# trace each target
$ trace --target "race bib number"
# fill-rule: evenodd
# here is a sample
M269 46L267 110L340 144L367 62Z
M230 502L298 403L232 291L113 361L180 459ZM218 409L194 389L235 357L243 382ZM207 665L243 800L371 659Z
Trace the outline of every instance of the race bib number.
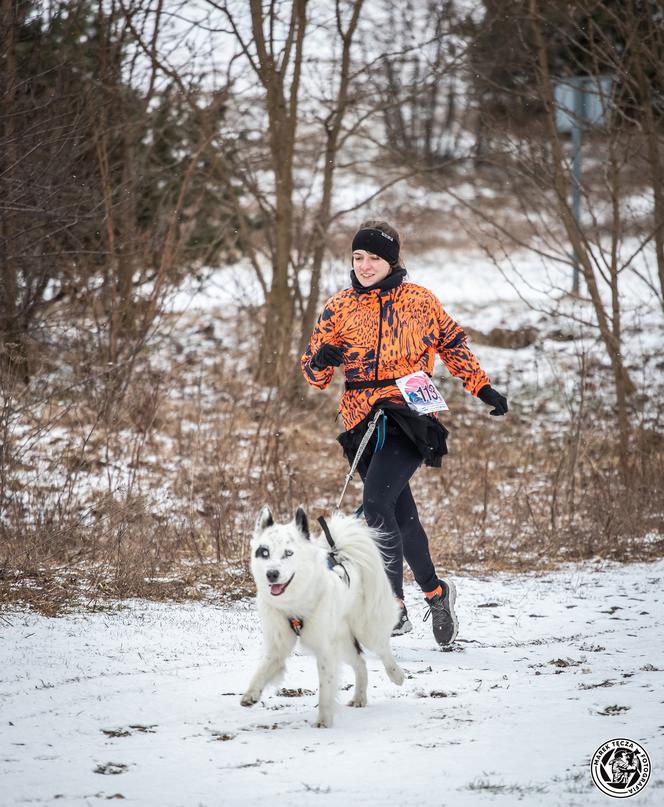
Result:
M396 383L409 407L420 415L438 411L450 410L431 378L422 370L397 379Z

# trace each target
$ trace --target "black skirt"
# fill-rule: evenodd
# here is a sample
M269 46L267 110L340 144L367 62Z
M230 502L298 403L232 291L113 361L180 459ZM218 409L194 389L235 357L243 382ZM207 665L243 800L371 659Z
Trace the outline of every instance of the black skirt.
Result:
M373 419L376 409L381 408L387 417L386 428L386 440L392 434L404 434L413 442L422 456L424 464L431 467L441 467L442 457L448 453L446 441L449 432L438 420L435 415L419 415L410 409L388 400L379 400L371 411L361 422L351 429L340 434L337 438L350 465L352 464L362 439L366 432L369 422ZM363 459L368 464L376 446L378 429L375 429L363 453Z

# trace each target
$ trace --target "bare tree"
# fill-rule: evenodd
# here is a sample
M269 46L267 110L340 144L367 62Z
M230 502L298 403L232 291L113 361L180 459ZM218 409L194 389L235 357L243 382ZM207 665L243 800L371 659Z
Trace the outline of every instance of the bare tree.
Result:
M344 140L343 124L349 105L352 101L352 76L351 48L363 5L363 0L357 0L353 3L351 16L346 28L344 29L339 2L336 7L336 29L342 45L336 93L332 100L329 112L323 123L325 135L323 153L323 179L321 196L312 225L313 233L310 268L311 276L309 292L303 309L300 346L303 350L306 342L313 328L320 295L320 283L322 266L327 246L327 236L333 220L332 204L335 174L340 148Z
M236 43L238 61L259 79L259 91L240 73L237 83L246 85L233 96L235 135L238 146L231 158L216 159L215 169L221 177L239 176L252 205L238 204L238 217L244 241L260 284L267 296L257 375L260 381L298 391L299 375L292 351L309 338L320 300L321 272L329 247L331 226L378 198L383 191L429 168L425 163L372 166L375 155L382 157L382 136L377 133L386 105L372 78L381 57L380 44L371 33L374 23L363 0L337 1L327 9L309 2L294 1L287 16L284 6L251 1L249 21L227 3L208 1L207 6L223 16L229 27L225 31ZM349 177L363 171L372 176L376 188L347 208L335 207L333 194L341 172ZM360 35L372 42L354 55L354 43ZM264 256L269 262L272 274L268 282L262 269ZM213 17L207 24L221 32ZM266 171L273 179L268 186L265 181ZM397 106L402 99L393 99L390 106Z
M458 96L459 75L466 60L467 41L461 35L461 22L453 0L412 5L406 5L388 0L386 7L387 24L376 32L382 51L371 77L380 89L383 103L382 113L388 147L394 158L443 169L457 151L457 139L462 130L461 121L465 113L465 98Z
M594 32L598 47L603 47L605 59L610 62L613 71L621 83L625 99L631 102L617 107L616 112L624 118L625 122L642 128L647 147L647 164L653 192L653 235L661 304L664 309L664 136L663 128L664 106L661 99L664 88L664 19L660 8L650 0L643 2L629 0L618 8L607 5L607 13L625 44L625 49L617 49L614 42L608 39L601 27L595 26Z
M18 292L18 274L16 262L15 212L14 208L16 198L14 178L18 155L16 139L16 120L15 99L17 87L16 60L16 3L12 0L2 0L0 27L0 50L3 54L0 89L2 101L2 152L0 158L0 195L4 200L0 212L0 334L1 365L5 370L17 365L21 375L26 379L28 374L26 349L19 320L20 314L17 304Z
M617 255L620 232L616 225L616 218L619 214L619 200L617 196L618 168L612 142L609 149L611 170L610 180L613 215L611 258L608 265L611 294L611 315L607 311L600 292L597 268L587 242L577 224L570 205L570 175L555 121L555 106L548 57L537 0L529 0L529 8L537 53L538 83L540 95L544 103L546 127L552 156L551 163L557 209L566 234L579 262L597 320L599 331L612 366L617 399L621 460L626 479L628 475L628 445L629 425L627 411L627 398L635 389L624 363L622 352L621 308L618 286L618 267Z
M293 223L293 175L298 121L300 84L305 34L307 25L307 0L294 0L287 18L283 20L281 7L271 3L266 9L260 0L250 0L250 36L244 32L229 3L207 0L208 4L224 16L247 63L256 76L264 92L263 107L266 115L267 139L269 146L269 166L274 179L274 193L273 212L274 218L272 276L268 294L265 320L260 341L261 360L257 368L258 378L266 383L277 384L288 366L293 328L293 297L289 284L289 266L291 251Z
M610 364L615 395L619 461L624 482L630 482L631 463L630 401L636 387L626 364L623 284L626 273L637 271L636 262L658 232L658 211L655 203L654 226L645 232L632 222L623 202L642 176L647 183L651 172L638 171L642 165L642 142L658 128L645 110L642 127L640 105L645 92L631 61L639 55L632 45L635 28L629 24L631 10L608 2L558 4L552 9L543 7L537 0L527 0L512 21L524 44L517 57L520 80L508 85L495 85L503 100L513 97L515 107L532 110L528 129L504 119L492 132L493 153L483 157L503 179L519 209L517 221L502 210L488 211L475 202L456 195L457 202L476 214L485 247L497 263L509 264L513 247L522 247L553 265L571 267L570 251L576 256L588 298L591 316L563 304L565 287L553 288L548 310L558 316L580 317L585 326L595 328ZM572 208L572 151L557 127L553 80L561 75L593 75L609 73L614 77L614 91L610 101L611 113L603 129L589 136L602 167L587 170L580 187L585 215L578 222ZM658 158L651 144L649 151L651 163Z

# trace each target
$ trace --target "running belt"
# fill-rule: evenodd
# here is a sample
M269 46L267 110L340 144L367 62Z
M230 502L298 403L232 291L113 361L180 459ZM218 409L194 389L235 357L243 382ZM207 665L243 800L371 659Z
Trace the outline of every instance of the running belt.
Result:
M396 385L397 378L392 378L390 379L372 380L350 381L345 381L345 390L351 390L366 389L381 388L389 386Z

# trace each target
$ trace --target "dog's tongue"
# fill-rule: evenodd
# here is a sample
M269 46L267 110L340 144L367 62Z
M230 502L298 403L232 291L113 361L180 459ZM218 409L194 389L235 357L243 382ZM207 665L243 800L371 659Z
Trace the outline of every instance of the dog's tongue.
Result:
M280 583L276 584L271 584L270 586L271 594L275 596L282 594L288 584Z

